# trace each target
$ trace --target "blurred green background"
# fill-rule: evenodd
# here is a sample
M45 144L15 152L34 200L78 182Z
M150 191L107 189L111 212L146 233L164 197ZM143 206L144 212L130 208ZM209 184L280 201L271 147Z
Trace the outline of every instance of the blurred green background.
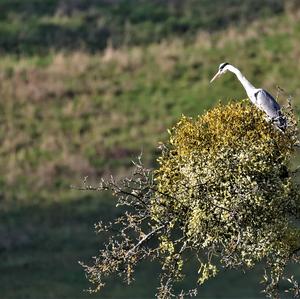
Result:
M210 86L209 81L221 62L227 61L239 67L254 85L268 89L284 105L287 99L278 93L277 84L294 96L294 105L300 104L300 3L296 0L196 0L0 0L0 137L0 299L153 298L158 284L159 264L145 263L138 269L135 283L128 287L117 276L111 279L102 293L91 295L83 291L89 286L78 260L89 263L103 244L103 238L94 233L93 224L100 220L110 220L121 212L115 205L115 200L108 194L71 190L70 185L81 186L86 175L90 183L112 174L122 178L130 173L133 161L142 151L145 164L155 168L158 142L167 140L167 128L171 127L182 114L193 116L200 114L220 101L245 98L245 92L233 75L228 74ZM258 268L246 273L225 271L200 289L201 298L261 298L258 275L262 271ZM194 285L192 264L183 287Z

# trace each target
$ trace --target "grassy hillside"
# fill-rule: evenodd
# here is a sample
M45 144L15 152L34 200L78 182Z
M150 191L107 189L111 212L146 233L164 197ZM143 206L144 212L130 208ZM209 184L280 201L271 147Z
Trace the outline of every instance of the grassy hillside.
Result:
M214 34L199 34L193 43L187 44L179 39L141 47L124 48L116 50L109 48L102 54L93 55L78 51L69 54L53 53L46 56L36 56L16 58L10 55L3 56L0 61L2 126L0 132L2 141L0 162L1 182L3 189L2 195L7 201L13 198L25 201L37 195L41 198L52 190L67 190L69 185L86 176L97 177L108 174L116 169L120 172L127 170L134 158L142 151L148 164L154 161L158 141L164 140L167 128L172 125L181 114L195 115L212 106L217 100L239 99L245 97L245 93L240 84L232 74L227 74L211 86L209 80L215 72L220 62L229 61L239 67L256 86L264 86L277 97L277 84L292 93L297 101L300 92L297 80L300 68L294 61L298 61L300 55L298 18L290 16L277 17L264 22L258 21L245 30L239 31L231 28ZM280 99L284 105L284 97Z
M142 151L146 164L154 166L158 142L166 139L167 128L173 125L181 114L196 115L211 107L219 100L240 99L245 97L245 92L232 74L227 74L210 86L209 81L221 62L228 61L240 68L253 84L264 87L277 96L277 84L294 95L295 103L299 104L300 89L299 84L300 67L297 62L300 58L300 38L299 13L279 13L283 8L265 10L261 6L260 16L272 13L272 17L256 20L247 27L218 26L215 18L210 21L216 25L215 30L197 32L188 27L188 32L193 32L194 38L176 37L178 32L172 29L170 34L163 31L159 38L140 39L128 44L122 40L120 48L106 47L106 38L102 52L87 51L92 48L85 31L80 35L75 26L87 26L81 19L86 11L93 12L90 8L80 12L60 15L57 11L57 4L75 3L88 7L102 3L112 3L103 14L108 18L115 11L116 16L111 24L124 24L120 15L124 10L115 8L125 4L121 1L67 1L0 1L0 48L3 53L0 58L0 111L1 115L0 178L1 191L0 224L0 272L1 298L7 299L22 298L37 299L42 298L91 298L80 290L89 287L77 260L88 261L102 244L102 238L93 234L93 223L113 216L119 212L108 195L90 194L70 190L70 184L81 184L82 179L87 175L92 182L112 172L121 176L129 172L132 160ZM203 291L207 297L213 294L219 298L259 296L254 274L249 279L230 272L207 285ZM140 269L136 287L124 290L122 283L112 283L99 298L116 298L122 295L132 298L134 293L138 297L153 297L153 288L156 284L156 265L149 264ZM149 26L148 38L157 26L167 26L165 21L149 21L144 17L131 28L139 33L141 26ZM198 11L192 6L193 1L186 1L185 8L179 11L180 16ZM61 28L62 24L67 28L71 26L74 36L59 29L49 37L52 28ZM161 8L171 12L172 4L181 3L174 0L167 7L162 4ZM208 1L203 1L205 9L213 10ZM231 279L242 288L232 289ZM149 8L140 1L140 5L147 12ZM66 38L59 35L64 34L70 37L70 44ZM52 27L47 22L60 24ZM41 26L39 22L46 22L46 27ZM182 17L176 17L174 22L178 22ZM208 22L203 28L211 28ZM237 2L232 0L232 9ZM284 96L279 99L284 104ZM162 39L160 43L151 42ZM156 14L151 12L149 18ZM216 18L218 13L211 15Z
M160 0L149 1L145 0L50 0L0 0L0 52L21 54L48 53L50 49L63 50L85 49L93 52L104 49L110 43L117 47L127 45L148 44L152 42L157 42L167 37L178 35L188 38L193 36L200 30L215 30L239 23L246 22L262 17L266 17L283 12L285 2L281 0L256 1L238 0L216 1L202 0L187 0L183 1L173 0L164 1Z

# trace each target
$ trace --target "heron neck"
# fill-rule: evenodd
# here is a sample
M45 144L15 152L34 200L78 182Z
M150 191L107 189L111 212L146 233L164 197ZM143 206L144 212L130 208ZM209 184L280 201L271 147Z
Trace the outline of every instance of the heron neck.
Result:
M231 65L229 65L228 64L227 69L235 74L245 89L247 94L249 97L250 99L250 96L255 89L255 88L242 74L238 69Z

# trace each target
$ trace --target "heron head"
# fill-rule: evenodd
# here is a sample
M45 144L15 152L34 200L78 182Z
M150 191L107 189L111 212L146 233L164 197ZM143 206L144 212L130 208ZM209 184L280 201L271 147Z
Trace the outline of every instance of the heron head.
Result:
M219 66L218 72L215 75L211 80L210 83L212 82L221 75L225 73L226 73L227 69L228 71L227 66L230 64L226 62L223 63L222 62Z

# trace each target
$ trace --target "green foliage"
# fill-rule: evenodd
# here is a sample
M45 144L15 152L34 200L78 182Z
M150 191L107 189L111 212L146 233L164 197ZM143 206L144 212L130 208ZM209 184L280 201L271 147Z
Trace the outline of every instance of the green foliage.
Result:
M244 102L217 107L195 120L184 116L173 129L170 138L170 144L159 160L160 166L156 173L157 188L160 195L152 203L153 218L158 221L169 221L174 226L179 226L187 244L200 256L199 275L199 283L217 274L216 263L228 267L252 267L260 261L265 261L270 269L271 282L267 289L269 295L274 293L278 283L283 276L283 270L287 262L296 258L292 255L300 249L300 230L294 225L299 218L300 199L298 187L294 181L289 168L291 158L298 143L296 122L290 113L288 132L283 134L264 120L263 113L251 105ZM172 247L171 239L168 245Z
M124 180L123 185L103 181L97 190L110 190L118 197L118 204L129 206L128 211L107 227L101 223L97 227L99 231L109 231L116 224L115 232L97 258L93 266L85 266L87 274L98 290L105 285L105 278L115 272L122 274L129 285L132 281L135 267L143 258L158 259L162 265L161 283L157 294L157 298L171 298L173 294L173 284L184 279L185 253L189 252L189 259L194 254L199 261L198 283L201 284L218 273L220 267L233 268L251 268L262 261L266 265L264 278L266 295L272 298L279 298L278 283L285 278L284 269L289 262L299 262L300 240L300 231L297 225L300 214L300 193L290 168L290 160L299 142L297 136L297 124L290 105L286 109L289 127L284 134L264 119L263 113L247 101L225 105L219 105L195 120L183 116L170 133L170 143L164 146L159 162L160 166L156 171L144 170L139 163L133 178ZM299 292L298 283L289 277L295 295ZM196 295L194 289L180 295Z

